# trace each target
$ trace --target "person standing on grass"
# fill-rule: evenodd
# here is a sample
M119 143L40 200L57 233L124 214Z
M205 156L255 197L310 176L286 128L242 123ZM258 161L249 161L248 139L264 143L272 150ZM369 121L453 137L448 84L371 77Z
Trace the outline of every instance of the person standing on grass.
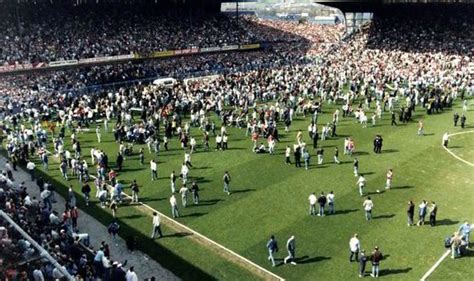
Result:
M150 161L150 168L152 175L152 181L154 181L158 179L157 172L157 164L155 160L153 159L151 160Z
M185 164L187 163L183 163L181 169L181 177L183 185L186 185L188 177L189 169L187 165Z
M429 210L430 217L429 215L430 226L433 227L436 225L436 222L437 208L438 210L437 206L433 200L432 203Z
M325 206L327 202L326 195L325 197L324 192L321 192L320 196L318 198L319 209L318 216L325 216L324 211Z
M268 259L269 260L272 262L272 266L274 267L276 266L275 261L273 254L279 251L278 246L278 245L274 235L272 235L266 246L268 250L269 254Z
M328 195L327 196L328 203L329 209L329 213L330 215L335 214L335 197L333 191L330 191Z
M361 250L360 253L361 254L359 260L359 277L364 277L365 275L366 264L368 260L368 258L365 254L365 250Z
M450 243L451 241L451 258L454 259L460 255L460 248L462 244L462 237L460 233L459 232L455 232L452 237Z
M311 215L315 215L316 213L315 206L318 200L314 192L310 194L309 199L308 197L310 207L309 208L309 214Z
M230 185L231 177L228 171L225 171L223 178L224 184L224 192L228 194L229 196L230 194Z
M191 191L193 196L193 200L194 204L199 204L199 188L196 182L194 180L191 186Z
M162 238L163 236L161 228L161 224L159 214L158 216L157 212L153 212L153 221L152 219L153 228L152 232L151 239L155 239L156 233L160 234L159 235L159 238Z
M290 158L291 150L290 146L287 146L285 150L285 152L286 162L284 162L288 165L292 165L291 164Z
M454 126L456 127L460 117L459 116L459 115L456 111L453 116Z
M463 128L465 128L465 124L467 119L464 113L463 113L461 117L460 118L461 128L465 129Z
M135 203L133 202L138 203L139 186L138 185L136 181L137 180L133 180L133 181L130 187L132 192L132 198L131 202L133 203Z
M298 144L294 145L294 150L295 166L297 167L301 167L301 157L302 153L301 152L301 148Z
M448 132L446 132L443 134L442 141L442 145L447 148L448 146L449 140L449 136Z
M303 153L303 157L305 165L305 169L308 170L310 163L310 155L308 150L306 148Z
M357 157L355 157L353 163L353 167L354 177L358 177L359 166L359 162Z
M357 182L355 183L357 184L359 188L359 192L361 197L365 194L363 194L363 189L365 188L366 180L363 174L360 174L360 176Z
M337 147L335 147L334 152L334 160L335 164L340 164L340 162L338 158L339 154L339 151Z
M360 249L360 242L358 238L358 234L356 233L355 233L349 242L350 252L349 262L358 261L358 259L359 261L358 256ZM355 260L354 258L355 256Z
M323 148L319 148L318 150L317 148L317 153L318 165L322 165L323 163L323 158L324 150Z
M459 228L458 231L462 236L462 238L466 241L467 245L466 248L469 249L470 239L470 233L473 227L472 227L470 223L466 220Z
M366 200L363 203L363 208L364 206L366 220L371 220L372 218L372 210L374 206L373 202L372 201L370 196L368 196Z
M196 147L197 143L195 138L193 137L191 137L190 140L190 152L191 154L195 152L196 151Z
M176 180L177 178L175 174L175 170L174 172L173 170L170 176L171 192L174 193L177 191L175 189L176 185Z
M97 142L100 143L101 143L101 135L100 126L97 126L95 132L96 130Z
M386 184L385 189L387 189L387 190L391 188L393 176L393 171L394 170L390 169L387 171L386 178Z
M427 202L424 200L422 200L422 201L418 207L419 207L419 220L417 224L418 226L423 225L424 225L425 219L427 212Z
M187 195L189 191L188 189L184 184L179 191L180 195L181 193L182 203L183 207L186 208L187 204Z
M296 265L295 258L296 244L294 235L292 235L287 241L286 247L288 252L288 256L284 258L284 264L287 264L289 260L292 265Z
M171 196L169 202L170 200L171 209L173 218L178 218L179 216L178 206L177 200L174 192Z
M408 201L407 215L408 221L408 226L412 226L414 221L414 217L415 207L414 203L410 200L411 201Z
M421 136L425 135L424 134L424 124L423 120L419 120L418 125L418 130L417 134Z
M122 154L122 153L119 152L117 153L116 164L119 171L122 171L124 158Z
M144 165L145 158L144 153L144 148L142 148L144 147L140 148L139 155L140 165Z
M186 165L187 166L189 167L187 168L192 168L191 160L191 156L190 152L186 151L184 157L184 161Z
M372 271L371 276L377 278L378 278L379 274L379 270L380 262L383 258L383 256L378 247L379 246L375 246L374 250L372 253L371 257L372 267Z
M60 168L60 171L65 180L68 181L68 168L67 163L66 161L62 161L59 168Z
M112 212L113 218L116 218L118 206L116 201L114 200L112 200L109 207L110 208Z

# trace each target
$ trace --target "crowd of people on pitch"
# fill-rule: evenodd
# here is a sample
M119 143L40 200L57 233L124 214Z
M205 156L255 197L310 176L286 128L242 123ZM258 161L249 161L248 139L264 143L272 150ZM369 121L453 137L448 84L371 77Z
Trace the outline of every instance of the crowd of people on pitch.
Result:
M139 5L126 6L110 4L86 5L54 4L35 4L37 5L26 4L18 11L11 9L4 9L0 24L0 65L7 64L44 62L121 55L136 53L146 56L158 51L211 47L266 42L280 42L305 43L319 49L321 44L338 42L342 30L342 26L318 25L309 23L287 22L260 20L254 16L236 18L219 14L211 14L202 10L192 11L176 9L170 11L154 7L150 9Z

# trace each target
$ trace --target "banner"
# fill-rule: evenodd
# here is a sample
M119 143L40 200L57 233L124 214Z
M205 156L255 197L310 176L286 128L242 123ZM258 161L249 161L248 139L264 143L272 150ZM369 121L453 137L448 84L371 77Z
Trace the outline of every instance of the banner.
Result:
M80 62L77 60L63 60L61 61L54 61L49 63L49 67L60 67L65 66L76 65Z
M46 63L38 63L34 64L22 64L8 65L4 65L0 66L0 73L15 72L15 71L26 70L38 69L39 68L47 67L49 65Z
M157 52L152 52L150 56L148 56L149 58L166 57L172 56L174 55L174 51L155 51Z
M109 62L114 61L125 60L134 58L134 55L132 54L128 54L126 55L108 56L104 57L100 57L81 59L80 58L79 63L85 63L83 64L94 63Z
M200 53L214 52L221 51L221 47L209 47L205 48L200 48Z
M199 51L199 49L197 48L192 48L190 49L175 50L174 52L174 55L191 54L198 53Z
M247 44L245 45L240 45L239 49L243 50L256 49L260 48L260 44Z
M239 45L229 45L225 46L223 46L220 48L224 51L229 50L235 50L239 49Z

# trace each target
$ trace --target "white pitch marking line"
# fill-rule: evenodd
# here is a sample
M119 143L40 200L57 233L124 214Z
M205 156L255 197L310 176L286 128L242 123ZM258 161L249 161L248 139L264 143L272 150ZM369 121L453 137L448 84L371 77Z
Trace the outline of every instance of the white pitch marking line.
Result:
M450 254L451 250L447 250L441 257L424 275L420 280L421 281L425 281L434 271L442 262L446 257Z
M271 272L255 263L244 257L229 249L214 241L210 239L198 232L182 224L153 208L146 204L142 202L137 202L141 205L157 213L171 222L188 231L209 243L228 253L233 256L234 256L255 267L259 270L263 272L280 281L284 281L285 279ZM51 153L50 151L46 150L46 152L52 155L57 158L56 154ZM128 198L133 198L124 192L121 193ZM95 179L95 175L90 175L90 177ZM112 187L111 185L107 184L107 186Z
M472 167L474 167L474 163L467 161L461 158L455 154L448 148L444 146L442 146L448 153L458 160L459 160ZM460 132L447 135L449 136L449 137L457 135L472 133L474 133L474 131L468 131L466 132Z

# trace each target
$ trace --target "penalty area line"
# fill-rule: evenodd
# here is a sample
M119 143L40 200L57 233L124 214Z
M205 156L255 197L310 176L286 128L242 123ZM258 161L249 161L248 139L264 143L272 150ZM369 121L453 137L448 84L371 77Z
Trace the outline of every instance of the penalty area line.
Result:
M420 280L421 281L425 281L436 269L436 268L440 266L440 265L444 260L450 254L451 250L447 250L438 260L423 276Z

